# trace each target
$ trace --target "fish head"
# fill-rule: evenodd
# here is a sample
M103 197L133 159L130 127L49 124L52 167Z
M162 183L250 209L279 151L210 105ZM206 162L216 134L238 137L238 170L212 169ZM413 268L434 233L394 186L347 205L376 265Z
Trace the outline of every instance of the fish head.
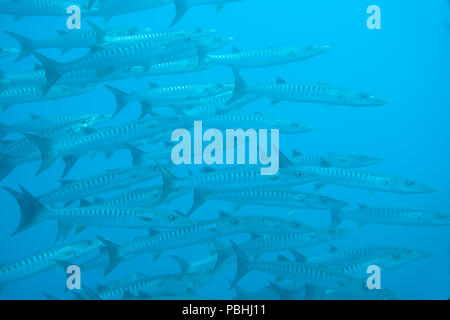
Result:
M312 206L325 209L336 209L345 207L349 206L349 203L342 201L329 197L321 195L317 196L311 197L306 197L306 201L311 203Z
M384 184L389 187L392 192L400 193L404 194L423 193L427 193L439 191L437 189L418 182L413 180L408 179L399 177L393 177L384 180Z
M407 248L393 248L389 250L388 249L388 253L385 257L385 259L382 258L382 265L384 269L390 270L394 269L408 262L426 258L430 255L429 254L418 250Z
M285 56L293 57L295 59L301 59L313 57L323 53L329 50L331 48L327 46L302 46L304 47L299 47L287 48L283 50L285 52L283 52Z
M67 257L71 256L76 257L84 255L100 247L101 247L102 244L100 240L94 239L96 240L86 240L80 241L67 247L67 250L62 253L63 255Z
M433 223L443 225L450 225L450 215L445 213L439 212L427 212L427 214L429 218Z
M97 114L92 114L87 116L86 118L81 121L81 127L84 128L88 128L100 123L104 122L111 119L112 116L108 114L99 114L95 113Z
M171 212L159 211L158 213L162 219L162 223L167 226L170 227L176 227L188 225L194 223L194 221L185 215L180 212Z
M210 52L221 48L225 46L234 40L234 38L232 37L214 37L210 39L208 39L204 42L204 46L206 46Z
M334 90L335 96L341 99L345 105L356 106L376 106L385 105L389 103L387 100L383 99L367 93L358 91L348 90Z
M317 178L317 174L310 172L299 167L297 168L280 168L279 171L280 178L287 180L290 183L300 184L304 184L312 181Z
M281 131L285 133L292 134L297 134L310 132L314 131L314 128L307 126L297 122L289 121L282 120L281 122L280 120L278 125Z
M288 233L308 233L313 231L314 229L310 226L294 220L291 220L278 218L263 216L256 216L254 217L249 217L250 222L247 226L246 232L263 233L281 233L279 232Z

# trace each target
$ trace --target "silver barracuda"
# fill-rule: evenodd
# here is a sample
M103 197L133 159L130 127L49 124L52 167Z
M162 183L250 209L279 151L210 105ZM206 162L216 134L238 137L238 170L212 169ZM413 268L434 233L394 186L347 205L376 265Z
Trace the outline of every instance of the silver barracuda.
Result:
M242 190L238 189L234 190L226 190L217 192L205 190L200 190L194 189L193 204L190 212L194 211L204 203L211 200L227 201L234 202L236 210L248 205L254 205L282 207L286 207L290 209L290 213L297 209L320 210L328 210L346 207L348 203L341 201L322 195L290 190L286 188L265 188L261 189L255 188Z
M437 191L436 189L418 182L405 178L400 177L376 174L360 171L350 169L334 168L324 161L322 161L322 166L311 167L299 166L303 171L318 175L317 179L316 190L321 189L324 185L329 184L344 186L352 188L363 189L373 192L386 192L404 194L428 193Z
M5 111L13 105L52 100L71 97L77 95L84 94L97 89L100 85L97 83L88 83L86 84L64 84L53 86L43 98L42 94L44 89L39 85L30 85L6 89L0 92L0 103L1 111Z
M193 84L170 86L159 86L155 84L150 84L150 89L144 91L133 93L128 93L108 85L106 87L113 93L116 100L116 110L113 114L116 115L129 103L134 101L147 102L151 104L154 103L163 102L170 103L174 101L181 101L205 98L213 96L232 90L232 87L217 83L215 84Z
M304 283L311 285L317 285L351 289L352 288L360 288L364 284L358 279L351 277L344 273L334 271L330 269L320 266L294 262L287 259L280 255L278 261L257 261L249 259L245 253L233 242L232 242L235 253L237 257L237 271L236 276L232 283L233 288L249 271L259 271L268 273L287 280L291 280Z
M236 68L233 68L235 79L235 90L233 96L228 103L232 103L246 94L253 94L272 99L273 104L283 101L288 101L308 103L318 103L332 105L354 106L363 107L384 105L388 103L387 101L363 92L340 88L325 84L290 84L279 77L276 84L266 84L248 85L238 72Z
M227 54L210 54L206 56L205 60L211 64L231 66L238 68L255 68L278 65L282 65L286 64L311 58L321 54L327 51L330 48L326 46L319 47L311 46L304 46L300 47L288 47L270 48L262 50L248 51L242 51L234 47L233 49L233 53Z
M173 0L96 0L91 0L88 6L89 10L85 12L85 16L98 16L103 17L107 20L114 16L155 8L165 5L170 4Z
M67 206L76 201L88 197L94 196L103 193L132 186L150 180L159 176L159 171L157 166L153 165L145 165L136 167L121 169L114 169L98 175L78 180L61 180L62 185L58 188L52 191L46 193L38 197L39 201L45 204L52 204L62 202Z
M16 21L25 16L65 16L67 15L66 11L68 7L72 5L73 3L69 1L59 0L12 0L0 4L0 14L6 14L13 15L15 21Z
M93 252L102 245L99 240L84 240L81 241L56 247L42 251L33 255L17 261L3 264L0 264L0 291L7 285L16 281L27 278L54 268L58 267L59 265L57 261L71 261Z
M44 131L51 130L53 131L70 127L74 129L74 132L80 131L84 128L87 128L99 123L103 122L109 119L110 115L103 115L95 113L87 114L77 114L72 113L68 114L60 114L46 117L42 117L35 115L31 115L29 121L13 125L8 125L0 123L0 138L12 133L20 133L31 132L38 133Z
M349 168L347 169L365 167L381 163L383 160L363 154L353 154L355 155L335 153L330 152L322 154L314 155L305 155L295 149L291 158L291 162L296 165L303 166L321 166L325 161L330 167L341 168Z
M214 240L218 238L238 233L271 233L294 232L311 232L312 228L296 221L262 216L250 216L244 217L232 216L222 213L218 219L210 221L198 222L191 225L170 231L153 234L147 237L141 237L123 245L119 246L105 239L102 239L107 250L109 257L108 264L105 270L105 274L110 273L122 260L129 259L144 254L152 253L155 261L161 254L167 250L185 247ZM90 265L98 267L98 263L104 263L106 258L96 258L96 261Z
M364 205L360 205L359 209L350 211L332 210L332 227L339 225L342 220L350 220L359 222L361 226L368 224L401 225L404 226L450 226L450 215L444 213L421 210L417 210L401 208L372 208Z
M21 214L21 219L17 228L13 235L17 234L45 220L55 220L64 226L71 225L76 225L82 230L88 226L104 226L126 228L171 228L192 222L185 217L176 213L155 209L133 208L122 208L104 207L92 205L92 206L74 208L54 209L46 208L26 190L21 186L21 193L6 187L4 187L16 200L20 206Z

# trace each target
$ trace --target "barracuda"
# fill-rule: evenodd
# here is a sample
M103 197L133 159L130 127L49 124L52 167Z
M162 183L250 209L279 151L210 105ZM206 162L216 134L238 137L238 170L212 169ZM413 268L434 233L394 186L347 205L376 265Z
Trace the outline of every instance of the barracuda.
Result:
M238 68L256 68L290 63L311 58L321 54L327 51L330 48L326 46L321 47L307 46L301 47L289 47L271 48L263 50L249 51L241 51L235 47L233 49L233 53L229 54L213 54L207 55L206 60L211 63L219 65L223 65L232 66Z
M108 81L117 80L140 76L143 74L144 67L140 66L126 66L124 67L112 68L103 73L99 72L96 68L75 70L64 73L58 81L59 85L79 85L85 83L93 83L101 81ZM0 88L11 88L23 86L38 86L42 89L46 83L46 71L42 69L37 70L17 73L0 73ZM50 92L54 89L52 88Z
M248 129L246 128L260 129L275 128L280 130L280 133L289 134L297 134L310 132L314 130L312 127L309 127L293 121L276 118L269 118L260 113L256 113L255 115L225 114L205 116L202 120L203 123L206 127L222 129L235 128L239 128Z
M41 152L41 165L36 174L38 175L51 166L57 158L62 157L65 164L64 176L69 172L81 155L102 152L110 153L120 148L126 148L127 143L157 134L165 125L158 125L153 119L147 120L133 121L120 125L116 127L100 129L88 134L81 136L68 137L58 140L51 140L32 135L27 134L26 137L35 143ZM168 127L172 124L167 123Z
M326 161L322 161L322 166L318 167L314 167L298 166L305 172L317 175L316 191L327 184L333 184L353 188L369 190L373 192L386 192L404 194L409 194L435 192L436 189L406 178L391 176L376 174L348 169L336 168L331 167Z
M450 225L450 214L421 210L417 210L398 208L371 208L361 204L358 210L345 212L340 210L332 210L332 228L338 226L342 220L350 220L359 222L361 227L362 225L369 224L402 225L403 226L446 226Z
M192 245L212 241L218 238L238 233L251 233L298 232L311 232L312 228L293 220L287 220L269 217L259 216L237 217L221 213L219 219L197 223L170 231L153 234L148 237L141 237L123 245L119 246L105 239L102 239L109 255L109 264L105 270L105 274L109 273L123 260L133 258L141 254L153 253L155 262L161 254L167 250L186 247ZM97 261L91 265L96 266L106 260L103 258L97 258Z
M66 206L77 200L114 190L121 189L141 183L150 180L159 176L159 172L157 167L153 165L149 165L145 166L142 166L130 168L112 170L105 173L84 179L75 181L67 180L62 180L62 186L54 190L44 194L38 197L38 200L45 204L53 204L59 202L63 202ZM145 197L145 193L141 196ZM125 202L120 203L125 204Z
M317 103L333 105L356 106L375 106L384 105L388 103L387 101L366 93L362 92L334 87L327 84L290 84L279 77L276 84L266 84L248 85L241 76L236 68L233 68L235 80L235 90L232 97L228 103L232 103L246 94L254 94L272 99L274 104L280 101L288 101L308 103Z
M0 14L9 14L14 16L14 20L16 21L25 16L66 16L66 11L69 6L73 4L73 3L69 1L59 0L14 0L6 2L0 4Z
M85 12L85 16L96 16L105 17L106 20L108 20L113 16L134 12L145 10L158 7L169 4L173 1L171 0L96 0L90 0L89 10Z
M270 188L264 189L256 189L236 190L229 190L216 192L212 191L194 189L193 204L190 213L198 208L204 203L211 200L228 201L233 202L236 210L248 205L254 205L282 207L286 207L290 209L290 213L297 209L329 210L348 206L349 204L345 202L321 195L283 189L274 189Z
M66 261L71 261L88 254L92 252L101 246L101 242L98 240L88 241L90 240L85 240L56 247L43 251L23 259L13 262L0 265L0 291L8 284L22 279L27 278L54 268L58 266L57 260Z
M114 115L116 115L129 103L135 101L146 102L150 103L181 101L205 98L213 96L232 90L232 87L216 83L218 84L193 84L170 86L159 86L154 84L150 84L150 89L141 92L131 93L127 93L111 86L106 85L107 88L113 93L116 100L116 110Z
M106 74L115 68L122 66L139 65L144 61L149 65L155 64L191 57L197 55L197 49L194 41L186 40L184 43L173 47L166 45L162 47L155 46L152 42L145 41L122 47L115 47L93 52L74 60L68 62L62 63L55 61L36 52L34 54L42 64L46 72L46 83L42 94L45 95L48 91L65 73L76 70L87 69L98 69L99 74Z
M323 164L324 160L329 166L337 168L359 168L374 165L382 162L384 160L362 154L360 155L357 154L355 155L332 153L331 152L323 154L315 155L305 155L295 150L294 151L291 160L293 164L301 166L320 166Z
M63 225L76 225L82 230L88 226L104 226L126 228L171 228L183 225L192 221L183 216L178 214L160 210L139 208L118 208L94 206L81 207L77 208L51 209L45 207L26 190L21 186L21 193L6 187L3 188L14 197L20 206L21 218L18 226L13 236L45 220L54 220Z
M300 263L290 261L281 256L278 261L258 261L250 260L240 248L232 241L233 248L237 257L237 271L236 276L232 283L232 288L250 271L259 271L269 273L287 280L291 280L305 283L311 285L318 285L342 288L361 288L363 284L359 280L342 273L333 271L327 268L319 266Z
M0 138L12 133L20 133L31 132L38 133L50 130L55 131L69 127L73 128L74 132L80 131L84 128L87 128L107 120L111 117L110 116L93 113L89 114L76 114L73 113L69 114L62 114L46 117L42 117L34 115L30 115L30 120L25 122L13 125L7 125L0 123Z
M37 50L51 48L61 49L61 53L65 53L71 49L76 48L93 48L106 41L105 37L132 35L138 33L150 33L149 29L145 28L130 27L116 28L109 28L104 31L91 22L87 21L92 26L92 30L79 30L71 32L69 31L58 31L58 36L42 40L33 40L13 32L5 31L5 33L15 39L21 45L21 50L15 61L16 62L20 61Z
M64 84L53 86L44 97L42 97L43 87L39 85L29 85L21 87L6 89L0 92L0 101L1 111L5 111L13 105L52 100L70 97L83 94L95 90L99 87L99 83L88 83L86 84Z
M277 252L285 250L291 250L308 247L325 243L339 239L351 233L351 231L343 230L335 230L331 232L325 229L314 229L307 232L280 232L273 234L262 235L252 234L252 239L240 245L240 247L246 254L257 257L262 254L270 252ZM189 262L176 256L172 256L179 265L183 272L199 272L210 269L215 269L219 266L224 265L229 265L236 262L234 254L233 256L233 249L215 240L215 253L214 253L203 259L192 262Z
M165 168L159 167L163 178L163 190L162 197L166 196L171 192L180 188L190 188L199 190L220 191L241 188L263 188L281 186L291 186L304 184L310 182L316 178L315 174L306 173L300 169L299 170L280 167L279 171L277 175L261 175L260 166L256 165L222 170L216 170L208 168L204 169L202 174L194 175L184 178L178 178L173 175Z

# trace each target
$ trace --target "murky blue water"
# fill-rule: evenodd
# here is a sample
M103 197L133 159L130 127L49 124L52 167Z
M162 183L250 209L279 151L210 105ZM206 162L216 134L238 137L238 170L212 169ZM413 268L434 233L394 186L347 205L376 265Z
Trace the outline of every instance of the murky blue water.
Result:
M447 1L439 0L425 3L406 1L362 0L338 1L248 0L226 6L217 16L213 6L192 8L175 28L196 27L213 27L220 35L236 37L233 44L243 50L260 49L272 46L307 45L328 45L333 49L313 59L280 67L243 70L242 73L249 83L271 82L279 75L289 82L308 83L323 82L346 88L359 89L387 99L392 104L373 108L358 108L284 102L272 107L268 99L263 99L244 107L241 112L251 114L256 111L272 116L295 119L316 129L313 133L291 136L281 135L279 148L289 155L293 148L308 154L330 152L363 153L384 159L384 163L366 169L371 172L408 177L437 188L439 192L420 195L405 195L381 193L371 195L366 191L326 185L320 192L355 205L361 203L371 206L416 208L450 213L450 171L450 132L448 124L450 101L450 32L448 28L450 17ZM359 230L356 223L345 221L341 227L355 229L354 233L333 243L337 248L347 248L377 245L410 247L429 253L429 257L382 274L382 287L390 289L403 299L447 299L449 295L449 227L408 227L368 225ZM8 237L15 229L19 219L19 209L13 198L5 190L0 190L1 215L0 232L0 264L13 261L54 245L56 222L44 222L14 237ZM113 96L103 87L94 92L53 102L40 102L14 106L0 115L0 122L12 124L27 120L30 113L44 116L64 112L87 112L112 113L115 103ZM192 260L209 255L208 245L198 245L165 253L155 264L149 255L122 263L107 279L99 269L83 273L82 284L89 287L140 271L152 275L178 271L178 266L168 255L173 254ZM8 285L0 295L4 299L43 299L42 291L58 297L71 297L64 293L66 274L57 269ZM35 196L57 188L63 166L59 159L53 166L38 177L33 176L40 163L21 164L0 185L17 189L19 184L25 186ZM143 80L126 80L115 82L115 86L128 90L146 89L148 81L164 85L183 83L234 82L230 68L217 67L194 74L154 77ZM39 17L26 17L15 23L11 16L1 15L0 29L13 31L37 40L55 35L57 30L65 29L65 18ZM167 29L175 11L170 5L141 12L114 17L106 26L146 26L158 31ZM68 179L84 178L111 169L130 166L128 151L116 151L111 159L82 157L70 173ZM69 236L66 242L103 236L122 244L147 232L93 227L76 236ZM201 296L218 299L226 299L235 296L228 283L234 277L235 267L230 267L225 273L198 291ZM289 217L319 227L329 227L330 217L328 212L299 210ZM29 71L37 61L32 57L14 65L12 56L0 60L2 72ZM249 290L262 289L272 277L253 271L241 281L240 285ZM195 219L216 218L218 209L232 209L231 203L212 201L195 213ZM382 30L369 30L366 26L366 8L372 4L380 5ZM287 209L250 206L240 210L239 214L257 214L287 217ZM138 103L134 103L110 123L118 123L135 119L140 113ZM82 54L85 50L73 50L63 56L56 50L41 50L44 54L65 62ZM304 251L308 256L327 252L328 245L321 245ZM17 47L14 40L0 33L1 47ZM307 184L299 190L314 191L314 184ZM91 18L102 27L104 21L99 18ZM231 50L229 46L220 50L227 53ZM81 28L89 28L84 19ZM264 257L269 259L276 256L269 254Z

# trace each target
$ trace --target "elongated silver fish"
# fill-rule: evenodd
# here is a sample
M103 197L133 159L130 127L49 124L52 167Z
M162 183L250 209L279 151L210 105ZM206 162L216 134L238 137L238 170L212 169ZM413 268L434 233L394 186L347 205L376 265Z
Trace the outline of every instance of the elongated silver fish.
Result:
M91 133L80 136L69 137L58 140L45 139L34 135L26 134L26 137L35 143L41 152L41 165L36 174L39 174L52 165L57 158L62 157L65 164L64 176L68 173L81 155L103 152L110 153L121 148L126 148L126 144L130 142L154 135L160 131L166 124L167 126L174 125L169 123L157 126L156 122L152 119L148 120L133 121L120 125L116 127L99 129Z
M242 190L238 189L234 190L226 190L217 192L205 190L200 190L194 189L193 204L190 211L191 213L204 203L211 200L229 201L235 203L235 211L247 205L257 205L266 206L285 207L289 208L291 212L298 209L329 210L348 206L348 203L321 195L295 191L283 188L268 188L260 189L259 188Z
M384 105L388 103L387 101L363 92L334 87L327 84L290 84L279 77L276 84L266 84L248 85L238 72L236 68L232 68L235 78L235 91L228 103L232 103L246 94L254 94L272 99L274 104L280 101L288 101L310 103L317 103L333 105L354 106L364 107L365 106L375 106Z
M99 87L98 83L87 83L85 84L63 84L52 87L44 97L42 95L44 91L43 87L39 85L31 85L7 89L0 92L0 101L1 111L5 111L13 105L52 100L70 97L87 93L96 89Z
M232 283L232 288L249 272L253 270L269 273L287 280L291 280L312 285L327 286L342 288L358 288L362 287L362 282L343 273L337 272L320 266L294 262L288 260L281 256L278 261L257 261L249 259L245 253L232 241L233 248L237 257L237 271L236 276Z
M331 152L323 154L313 155L306 155L296 150L294 150L290 161L296 165L303 166L322 166L325 161L329 166L337 168L359 168L374 165L383 162L383 160L363 154L354 154L356 155L333 153Z
M324 161L322 161L322 166L311 167L302 166L298 167L307 172L318 175L317 178L316 191L327 184L333 184L353 188L369 190L372 192L386 192L404 194L426 193L438 191L436 189L415 181L406 178L384 175L376 174L360 171L350 169L334 168Z
M13 15L15 21L16 21L25 16L63 16L67 15L66 11L68 7L72 5L73 3L69 1L61 0L14 0L10 1L4 2L0 4L0 14L6 14Z
M86 255L92 252L101 246L101 242L98 240L85 240L56 247L42 251L31 256L10 263L0 264L0 291L8 284L19 280L27 278L54 268L58 266L58 261L72 261L78 258Z
M18 226L13 236L45 220L55 220L64 225L76 225L82 228L89 226L105 226L127 228L170 228L183 225L192 221L179 214L161 210L138 208L120 208L92 206L74 208L52 209L45 207L25 189L21 186L21 193L6 187L4 187L16 200L20 206L21 218Z
M90 1L89 10L85 12L85 16L98 16L103 17L107 20L114 16L119 15L150 9L158 7L169 4L173 1L171 0L98 0L96 1Z
M42 117L35 115L31 115L29 121L13 125L7 125L0 123L0 138L12 133L17 133L32 132L37 133L49 130L58 130L67 127L72 127L75 132L102 122L110 118L110 116L93 113L89 114L62 114L46 117Z
M152 253L155 261L166 250L186 247L190 245L211 241L220 237L238 233L251 233L255 232L259 233L290 232L311 232L312 228L296 221L262 216L250 216L244 217L232 216L222 213L220 217L216 220L200 222L170 231L152 234L148 237L142 237L120 246L117 245L108 240L102 239L108 251L109 259L109 264L105 270L105 274L110 273L122 260L129 259L141 254ZM96 263L90 264L96 266L100 263L104 263L106 258L97 258Z
M67 206L73 202L84 198L93 196L113 190L126 188L157 177L159 173L157 166L153 165L144 166L121 169L114 169L98 175L75 181L71 180L63 180L61 187L37 197L39 201L45 204L52 204L62 202ZM121 204L125 204L125 202L121 202Z
M127 93L111 86L106 85L107 88L113 93L116 100L116 109L113 115L117 115L128 103L135 101L144 101L150 103L157 103L162 101L166 102L190 100L191 99L199 99L217 95L231 90L233 88L222 84L217 83L213 84L193 84L170 86L159 86L154 84L150 84L150 89L141 92L131 93Z
M450 226L450 214L421 210L417 210L398 208L372 208L361 204L358 210L348 211L345 212L338 209L332 210L332 226L333 228L340 224L341 220L351 220L359 222L361 226L368 224L402 225L405 226Z
M326 46L319 47L309 46L305 46L301 47L288 47L270 48L262 50L248 51L242 51L234 47L233 49L233 53L227 54L209 54L205 59L211 64L231 66L238 68L257 68L269 66L282 65L286 64L311 58L327 51L330 48Z

